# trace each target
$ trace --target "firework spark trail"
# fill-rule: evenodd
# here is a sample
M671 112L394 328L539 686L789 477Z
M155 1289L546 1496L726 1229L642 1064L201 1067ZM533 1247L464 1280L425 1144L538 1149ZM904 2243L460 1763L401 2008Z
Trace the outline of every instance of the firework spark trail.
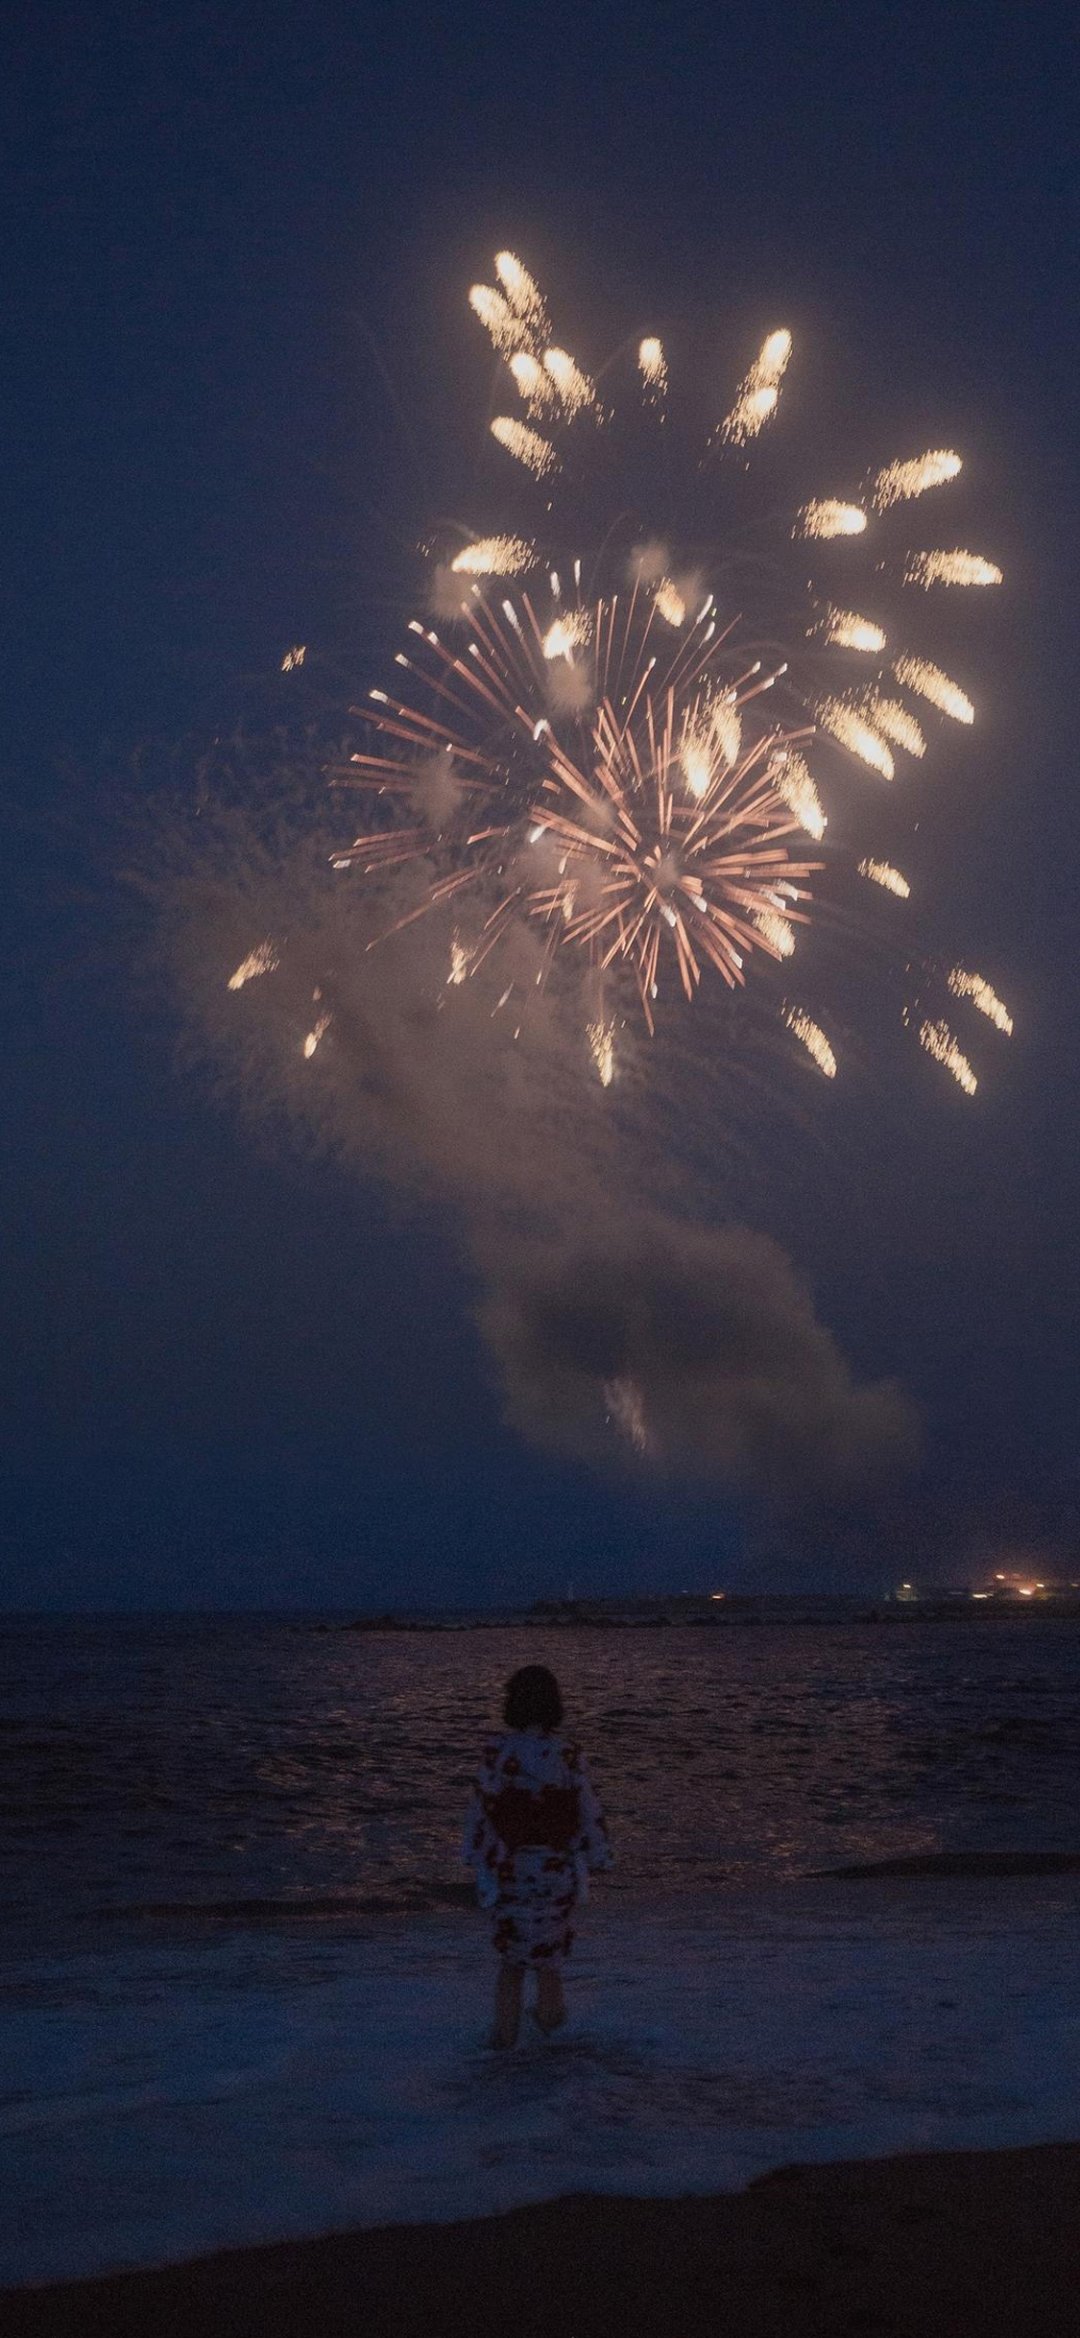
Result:
M732 765L738 760L742 742L742 723L738 708L729 694L724 694L715 700L710 711L710 731L723 764Z
M303 1041L302 1053L305 1060L312 1060L332 1020L332 1016L326 1011L319 1015Z
M227 986L230 991L239 991L248 982L277 970L280 964L279 953L276 946L269 938L253 948L237 967L228 980Z
M537 556L535 546L523 539L505 534L478 539L461 550L450 563L452 572L470 577L511 576L524 573L536 565Z
M903 685L925 698L941 712L962 723L969 724L974 721L974 707L967 695L945 674L929 661L915 656L905 655L896 661L893 669L897 679Z
M755 923L764 940L780 958L789 958L793 953L795 945L795 936L789 920L775 909L768 907L755 912Z
M456 931L451 939L450 964L447 980L449 986L457 987L463 984L471 971L473 960L473 954L461 940Z
M876 511L883 512L902 500L916 499L935 486L949 482L956 477L962 467L962 458L951 450L932 450L917 458L893 462L878 471L872 482L872 497Z
M892 780L895 772L894 759L886 742L857 709L837 699L829 698L818 702L815 710L821 724L851 753L876 770L887 780Z
M815 782L804 757L796 749L783 749L774 758L772 772L777 789L805 832L818 841L824 836L827 819Z
M908 880L892 865L881 860L865 858L858 865L858 874L902 899L909 898L911 890Z
M549 329L546 308L539 288L528 271L517 257L504 249L495 255L494 266L507 302L515 316L534 338L545 337Z
M951 969L947 977L949 989L956 997L969 1000L1006 1036L1013 1035L1013 1019L1006 1006L987 981L981 976L957 966Z
M820 1026L802 1009L790 1006L784 1015L787 1026L800 1041L825 1076L830 1079L836 1077L837 1061L833 1050Z
M595 385L567 352L557 347L548 347L543 354L543 368L554 385L558 397L567 415L572 416L588 410L598 411L598 399Z
M680 759L686 784L691 794L699 801L707 794L714 777L714 762L709 739L688 720L680 751Z
M639 1454L646 1454L650 1449L651 1443L642 1394L636 1383L627 1376L620 1376L607 1380L603 1385L603 1395L609 1416L626 1439Z
M585 647L591 637L591 622L586 612L578 610L555 619L543 636L542 643L543 655L549 661L559 658L569 658L574 650Z
M554 381L537 358L528 351L518 350L513 353L508 360L511 373L529 411L533 416L542 418L550 414L559 405L558 394Z
M600 1019L590 1022L587 1028L587 1037L592 1058L601 1085L606 1088L611 1085L615 1071L614 1028L610 1021Z
M920 1042L926 1052L947 1069L967 1095L974 1095L978 1086L977 1078L970 1063L946 1024L940 1020L924 1020L919 1027Z
M490 287L477 284L470 289L469 300L474 312L488 333L497 351L508 358L520 347L522 339L522 321L503 294Z
M874 729L884 734L893 744L901 746L917 758L922 758L926 751L926 739L916 719L900 701L875 695L867 704L866 713Z
M672 580L665 577L657 585L654 596L655 607L667 623L676 628L680 627L684 624L687 614L685 601Z
M988 586L1003 583L1003 570L983 557L961 550L935 550L911 553L904 571L904 581L927 588L937 582L952 586Z
M493 419L490 427L492 434L500 445L539 479L558 468L558 456L551 442L528 426L511 417L500 416Z
M721 426L720 437L725 444L740 447L756 436L776 411L781 381L791 356L792 338L787 328L778 328L767 337L755 362L741 384L734 404Z
M870 653L883 651L887 638L884 630L873 622L852 612L830 607L812 629L828 644Z
M867 514L857 505L832 498L812 499L802 507L796 518L793 533L807 538L828 539L862 534L867 528Z
M654 336L647 336L640 341L638 353L638 364L646 395L653 404L661 404L666 396L668 381L667 364L661 341Z

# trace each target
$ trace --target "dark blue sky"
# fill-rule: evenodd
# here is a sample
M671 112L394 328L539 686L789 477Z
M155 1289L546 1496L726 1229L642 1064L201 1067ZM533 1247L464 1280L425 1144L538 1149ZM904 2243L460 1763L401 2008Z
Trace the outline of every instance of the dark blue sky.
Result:
M1075 747L1077 200L1071 13L983 7L685 9L550 5L489 11L334 6L53 8L41 0L7 50L3 118L6 375L2 763L6 991L2 1443L6 1482L0 1599L14 1605L322 1603L529 1593L563 1586L739 1579L740 1526L724 1502L618 1491L527 1452L503 1429L459 1269L437 1227L402 1221L338 1170L260 1148L176 1061L174 1031L133 965L134 918L109 885L113 807L171 742L237 719L294 638L327 646L359 686L388 654L418 530L461 485L445 445L468 426L477 362L460 295L496 243L510 243L558 283L584 334L729 311L752 334L783 314L856 409L864 397L916 445L942 430L979 454L985 548L1000 547L1010 581L975 656L981 724L950 769L931 906L1016 1003L1019 1036L966 1118L931 1076L874 1133L838 1102L837 1149L856 1136L858 1210L830 1205L821 1160L807 1160L804 1266L825 1316L862 1373L899 1373L924 1405L929 1435L918 1517L1077 1520L1077 992L1073 935L1080 824Z

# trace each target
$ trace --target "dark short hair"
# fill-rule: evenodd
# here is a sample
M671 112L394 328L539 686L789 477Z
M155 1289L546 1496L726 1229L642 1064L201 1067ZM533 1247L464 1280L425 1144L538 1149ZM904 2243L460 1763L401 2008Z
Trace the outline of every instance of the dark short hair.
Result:
M557 1681L549 1669L539 1665L528 1665L515 1672L507 1683L504 1700L504 1720L509 1729L525 1729L533 1725L545 1730L557 1730L563 1718L563 1704Z

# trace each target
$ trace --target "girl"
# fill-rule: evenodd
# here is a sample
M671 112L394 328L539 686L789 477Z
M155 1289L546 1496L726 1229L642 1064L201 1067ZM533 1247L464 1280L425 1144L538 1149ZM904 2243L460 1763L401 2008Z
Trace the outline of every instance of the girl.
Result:
M566 2019L561 1967L573 1940L572 1912L585 1895L588 1873L612 1864L606 1829L581 1750L559 1735L564 1710L557 1682L549 1669L533 1664L515 1672L507 1685L504 1704L505 1734L486 1743L467 1820L463 1857L475 1871L480 1905L493 1911L493 1941L499 1960L492 2045L510 2049L517 2039L526 1966L537 1972L536 2022L548 2034Z

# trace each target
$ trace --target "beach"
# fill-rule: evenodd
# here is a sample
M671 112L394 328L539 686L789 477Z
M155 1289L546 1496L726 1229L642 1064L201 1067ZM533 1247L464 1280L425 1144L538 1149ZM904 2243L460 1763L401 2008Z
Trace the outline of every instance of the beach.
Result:
M1016 2338L1071 2338L1078 2324L1077 2277L1080 2266L1080 2144L1017 2151L928 2155L777 2170L739 2194L676 2200L572 2197L464 2223L390 2227L217 2255L183 2266L0 2296L0 2329L6 2338L290 2338L511 2338L713 2338L726 2329L748 2338Z
M688 1898L649 1913L590 1903L568 1977L570 2022L551 2040L527 2022L512 2054L489 2051L490 1956L481 1922L465 1913L382 1925L223 1933L118 1956L98 1949L54 1960L51 2012L39 1968L32 2007L13 1989L4 2013L0 2051L14 2083L3 2113L0 2282L33 2287L382 2227L439 2229L585 2194L605 2196L589 2214L632 2216L632 2203L747 2196L779 2168L1002 2152L1075 2143L1080 2123L1080 1881L1075 1877L939 1877L821 1880L728 1899Z
M1030 2319L1048 2266L1070 2247L1073 2152L1080 2130L1080 1893L1074 1826L1077 1641L1071 1624L957 1637L944 1625L909 1636L856 1629L715 1634L575 1636L561 1660L613 1818L618 1865L589 1898L570 1966L568 2027L546 2040L527 2023L512 2055L488 2050L492 1962L487 1927L454 1856L484 1683L509 1668L520 1642L466 1634L385 1644L256 1621L76 1627L8 1635L9 1896L0 1923L0 2281L5 2328L289 2329L291 2273L321 2301L291 2324L315 2335L370 2296L361 2329L482 2331L501 2297L504 2338L541 2325L569 2338L606 2328L717 2329L718 2261L744 2329L934 2328L918 2282L964 2280L986 2316L1020 2283L1008 2328L1071 2328ZM551 2229L577 2306L553 2309L535 2273ZM602 2269L618 2259L631 2305Z

